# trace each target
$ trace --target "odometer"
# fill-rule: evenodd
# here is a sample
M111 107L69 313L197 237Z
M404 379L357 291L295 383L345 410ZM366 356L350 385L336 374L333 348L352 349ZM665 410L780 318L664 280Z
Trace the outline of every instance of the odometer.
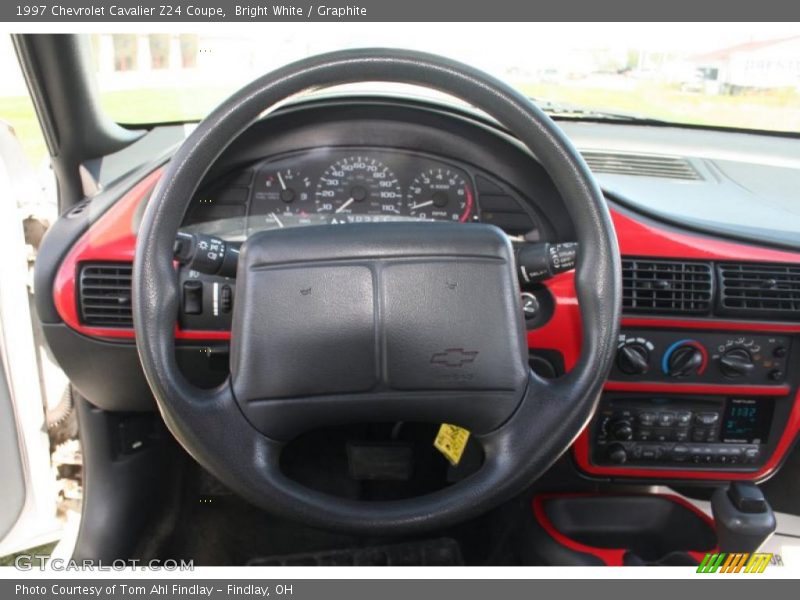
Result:
M406 199L406 208L409 216L422 220L444 220L466 222L469 218L473 209L473 197L471 189L464 176L457 171L446 168L430 168L419 174L413 181L409 187Z
M315 192L315 209L317 213L337 215L367 215L377 217L400 217L402 213L402 191L397 178L393 172L379 160L366 156L352 156L342 159L329 166L320 177Z

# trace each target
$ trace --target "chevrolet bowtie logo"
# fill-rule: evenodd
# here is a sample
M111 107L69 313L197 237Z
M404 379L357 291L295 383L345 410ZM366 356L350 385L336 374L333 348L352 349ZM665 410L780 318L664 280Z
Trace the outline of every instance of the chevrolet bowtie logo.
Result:
M455 368L474 362L478 354L478 351L466 351L461 348L451 348L438 353L433 354L430 360L431 364L435 364Z

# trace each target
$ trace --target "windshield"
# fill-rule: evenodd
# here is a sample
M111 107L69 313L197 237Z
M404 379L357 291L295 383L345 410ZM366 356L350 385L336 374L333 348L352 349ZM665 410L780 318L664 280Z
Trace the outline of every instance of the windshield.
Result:
M282 23L213 33L97 34L90 35L102 104L116 121L131 124L198 120L208 113L217 103L250 80L288 62L325 51L366 46L401 47L445 55L484 70L508 82L552 112L568 118L628 116L685 124L792 132L800 132L800 38L794 24L766 23L685 24L421 23L348 23L333 27L310 23ZM370 84L371 92L385 89L381 84ZM459 36L450 35L450 28L458 28Z

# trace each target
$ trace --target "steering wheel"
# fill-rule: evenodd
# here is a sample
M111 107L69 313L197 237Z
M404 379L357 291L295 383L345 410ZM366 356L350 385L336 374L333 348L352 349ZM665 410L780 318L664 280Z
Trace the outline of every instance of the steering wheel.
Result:
M133 277L133 313L137 347L143 369L168 428L192 457L231 489L266 510L316 526L360 532L396 534L446 526L478 515L523 491L565 451L592 415L612 360L620 315L621 279L617 242L605 202L586 164L555 123L527 99L503 83L464 64L423 53L385 49L362 49L321 55L290 64L252 82L225 101L204 119L176 152L148 204L138 234ZM283 229L256 233L244 242L239 259L231 337L231 372L225 383L210 391L195 387L182 376L176 362L174 332L180 303L172 248L190 198L215 159L260 114L284 99L309 89L363 81L415 84L451 94L485 111L508 129L536 156L553 180L572 219L581 250L575 280L583 331L581 357L567 376L544 381L530 370L513 250L507 236L493 225L401 222ZM335 497L310 489L287 477L279 467L282 447L299 433L321 426L370 421L421 421L454 423L469 429L484 448L484 464L473 474L446 489L405 500L367 502Z

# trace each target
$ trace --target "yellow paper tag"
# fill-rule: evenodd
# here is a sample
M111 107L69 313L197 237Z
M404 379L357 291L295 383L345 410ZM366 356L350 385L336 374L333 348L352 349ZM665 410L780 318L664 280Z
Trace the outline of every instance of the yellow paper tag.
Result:
M442 424L434 441L434 447L454 466L458 465L461 459L470 435L469 431L460 427L449 424Z

